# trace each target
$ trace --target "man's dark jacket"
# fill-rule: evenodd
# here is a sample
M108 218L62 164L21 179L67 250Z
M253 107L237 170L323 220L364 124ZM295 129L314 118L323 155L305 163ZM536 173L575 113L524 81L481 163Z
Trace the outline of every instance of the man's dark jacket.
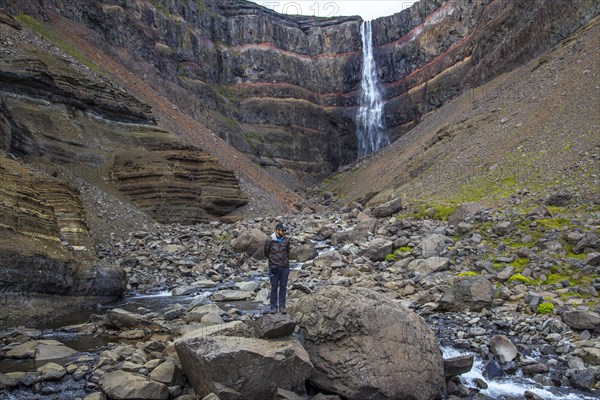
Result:
M264 250L265 255L267 258L270 266L277 266L285 268L289 268L290 239L285 235L280 243L275 233L274 233L265 241Z

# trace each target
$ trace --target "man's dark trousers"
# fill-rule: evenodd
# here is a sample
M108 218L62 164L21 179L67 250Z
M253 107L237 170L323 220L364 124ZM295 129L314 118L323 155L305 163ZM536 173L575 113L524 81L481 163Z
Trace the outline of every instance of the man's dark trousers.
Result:
M287 283L290 269L272 266L270 269L271 294L270 299L270 305L271 309L276 309L278 305L281 307L285 307L286 301Z

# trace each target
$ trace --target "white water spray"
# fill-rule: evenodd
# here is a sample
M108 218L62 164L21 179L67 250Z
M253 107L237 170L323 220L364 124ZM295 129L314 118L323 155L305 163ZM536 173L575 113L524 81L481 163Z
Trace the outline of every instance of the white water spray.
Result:
M363 55L363 61L361 83L361 92L359 106L356 117L357 127L358 151L358 157L361 158L372 153L389 144L389 138L384 134L382 118L383 110L383 100L377 74L377 70L373 54L372 35L371 21L363 21L360 30L362 39Z

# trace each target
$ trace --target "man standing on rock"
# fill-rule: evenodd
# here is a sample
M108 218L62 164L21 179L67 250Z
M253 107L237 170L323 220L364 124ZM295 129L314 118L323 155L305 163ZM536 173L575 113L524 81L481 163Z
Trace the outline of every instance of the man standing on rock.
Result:
M278 223L273 234L265 241L264 252L268 260L269 274L271 285L270 308L270 313L276 313L279 304L279 310L282 314L286 314L286 298L287 284L289 273L289 264L290 240L286 235L286 228L282 223Z

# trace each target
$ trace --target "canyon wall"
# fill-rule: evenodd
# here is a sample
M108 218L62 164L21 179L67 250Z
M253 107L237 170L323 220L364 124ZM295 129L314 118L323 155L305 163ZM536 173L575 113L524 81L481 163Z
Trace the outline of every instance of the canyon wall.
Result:
M355 115L360 86L361 46L359 17L322 18L281 15L253 3L240 0L213 1L167 0L109 0L80 3L46 0L34 5L9 0L5 8L29 13L50 21L58 14L95 31L91 39L139 76L143 76L158 90L260 165L286 171L302 178L321 177L356 158ZM384 115L386 132L394 140L418 123L423 115L440 106L447 100L525 62L552 46L599 13L600 5L592 0L569 1L449 0L422 0L409 9L373 22L376 61L386 103Z

